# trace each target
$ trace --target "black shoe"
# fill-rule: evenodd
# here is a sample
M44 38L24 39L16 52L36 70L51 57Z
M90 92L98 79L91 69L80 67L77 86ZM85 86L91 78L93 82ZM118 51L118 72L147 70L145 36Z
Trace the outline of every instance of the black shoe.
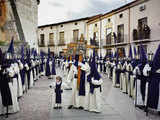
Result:
M141 105L142 106L137 106L139 109L144 110L145 108L145 106Z
M58 109L62 109L61 105L59 108L58 106Z
M71 105L67 107L69 108L67 109L72 109L73 107L73 105Z
M84 109L81 105L78 109L83 110Z
M54 109L58 109L58 107L54 107Z
M158 111L158 115L160 116L160 111Z

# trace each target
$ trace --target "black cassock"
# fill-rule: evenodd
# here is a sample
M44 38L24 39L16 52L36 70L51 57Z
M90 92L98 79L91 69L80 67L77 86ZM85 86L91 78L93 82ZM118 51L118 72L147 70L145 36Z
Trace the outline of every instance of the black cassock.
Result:
M61 95L63 91L61 88L62 82L59 84L56 83L56 87L55 92L56 96L55 99L55 103L61 104L62 102L62 96Z

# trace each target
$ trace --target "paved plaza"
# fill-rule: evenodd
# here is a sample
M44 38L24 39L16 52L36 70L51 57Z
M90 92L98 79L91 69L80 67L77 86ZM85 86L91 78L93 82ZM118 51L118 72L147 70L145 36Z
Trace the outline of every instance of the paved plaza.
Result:
M103 112L101 113L91 113L86 111L73 109L72 110L68 110L67 108L69 104L69 100L71 96L71 90L65 90L63 93L63 109L61 110L57 110L53 109L53 103L54 99L52 95L53 90L49 89L49 84L54 80L49 80L45 77L40 78L36 83L34 87L28 91L28 93L24 95L24 97L20 99L20 101L21 111L16 114L11 114L8 119L1 117L0 116L0 120L52 120L159 120L160 118L156 113L150 113L148 117L146 117L144 112L143 111L139 109L134 107L133 101L132 99L128 97L128 95L121 93L119 89L118 88L114 88L113 89L111 80L107 79L106 75L102 75L103 79L104 79L103 90L103 99L102 97L103 103L102 101L103 107ZM65 76L63 72L58 69L57 70L58 74L61 74L63 77L64 75L63 80L65 80Z

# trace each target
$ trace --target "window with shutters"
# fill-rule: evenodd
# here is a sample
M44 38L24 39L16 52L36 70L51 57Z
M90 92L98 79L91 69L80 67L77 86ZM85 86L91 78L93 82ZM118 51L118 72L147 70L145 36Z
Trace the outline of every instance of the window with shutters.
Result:
M49 45L54 45L54 33L49 33Z
M43 46L45 45L45 35L44 34L40 34L40 45Z
M78 42L79 30L77 29L75 30L73 30L73 40L74 42Z
M64 45L64 32L60 32L59 34L60 40L59 38L59 43L60 45Z
M138 22L138 37L140 40L143 39L149 39L150 30L149 29L147 23L148 21L146 16L145 18L139 19ZM145 34L148 33L148 36ZM147 37L146 38L146 36L147 36Z
M106 43L107 45L111 45L112 35L112 28L107 28L106 31Z
M118 25L117 30L117 39L116 43L120 43L124 42L124 24L120 24L122 25Z

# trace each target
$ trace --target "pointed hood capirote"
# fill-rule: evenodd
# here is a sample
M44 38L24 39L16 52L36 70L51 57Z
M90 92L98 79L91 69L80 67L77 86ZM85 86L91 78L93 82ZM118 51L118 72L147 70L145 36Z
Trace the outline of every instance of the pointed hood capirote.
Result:
M55 59L53 55L52 60L52 75L56 75L55 64Z
M147 56L145 51L142 45L140 45L140 61L142 64L146 64L147 62Z
M94 93L94 89L98 87L102 87L101 86L93 85L91 81L93 77L94 80L100 80L101 78L100 74L98 73L95 59L95 51L93 51L93 55L90 65L90 73L87 77L87 80L90 84L90 93L94 94L92 93Z
M13 56L14 52L14 37L12 37L9 47L7 51L7 52L12 54Z
M101 77L97 70L97 68L95 58L95 51L94 49L93 56L91 63L91 67L90 65L91 69L91 76L94 77L95 80L99 80Z
M4 56L0 47L0 65L2 65L3 64Z
M136 47L134 45L134 55L136 59L137 54Z
M159 68L160 70L160 45L159 45L157 50L153 59L152 70L154 72L156 72Z
M154 57L153 62L151 66L152 67L149 81L148 91L147 106L149 108L151 108L157 110L159 109L160 102L159 104L160 97L159 88L160 90L159 86L160 74L159 75L160 63L160 45L159 45Z
M132 61L133 57L132 48L131 44L129 50L129 54L128 59L129 57Z

